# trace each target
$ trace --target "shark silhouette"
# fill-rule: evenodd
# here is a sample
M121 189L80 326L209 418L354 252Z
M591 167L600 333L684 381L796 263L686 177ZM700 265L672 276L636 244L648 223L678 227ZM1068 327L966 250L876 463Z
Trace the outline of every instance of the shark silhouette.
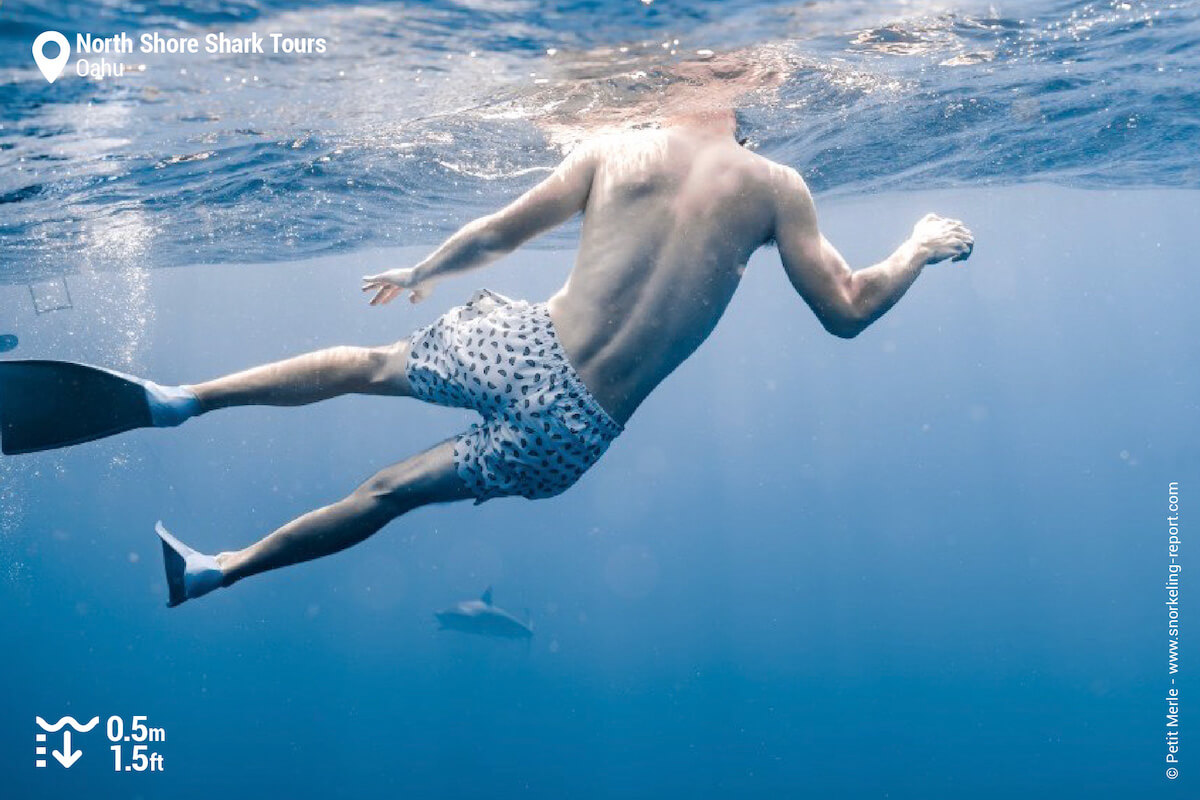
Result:
M524 623L508 612L493 605L492 598L492 587L488 586L479 600L463 601L452 607L434 614L440 625L439 630L450 630L495 638L518 639L529 639L534 635L531 617Z

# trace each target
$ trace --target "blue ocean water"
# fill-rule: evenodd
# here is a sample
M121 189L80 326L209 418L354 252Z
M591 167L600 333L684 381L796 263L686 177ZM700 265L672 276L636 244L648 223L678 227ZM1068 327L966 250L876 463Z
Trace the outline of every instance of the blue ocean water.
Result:
M586 127L669 85L671 61L699 49L748 51L786 76L778 90L749 100L741 115L753 148L802 170L817 192L824 231L856 266L885 256L926 210L964 218L978 238L969 263L932 267L894 311L853 342L829 338L791 291L771 250L760 252L715 336L648 401L600 464L563 497L421 509L349 553L255 579L168 611L154 520L207 551L243 545L305 510L338 498L375 470L461 430L469 416L408 401L350 397L303 409L242 409L49 454L0 459L0 632L11 646L0 667L0 776L6 797L484 797L1145 798L1194 796L1188 572L1184 570L1181 775L1167 779L1166 486L1180 482L1185 512L1199 467L1197 275L1200 3L485 2L371 4L253 2L2 4L0 11L0 332L21 336L13 356L79 359L184 383L325 345L394 341L485 284L513 296L544 297L560 285L572 258L571 228L483 273L446 283L422 306L364 307L358 276L418 259L445 234L535 182ZM47 27L71 32L255 30L335 37L327 59L150 59L140 77L97 84L68 76L49 88L30 64L29 42ZM115 772L105 724L75 739L84 756L70 769L35 767L34 717L144 717L166 731L162 774ZM535 621L529 646L438 633L431 613L491 586L497 603Z

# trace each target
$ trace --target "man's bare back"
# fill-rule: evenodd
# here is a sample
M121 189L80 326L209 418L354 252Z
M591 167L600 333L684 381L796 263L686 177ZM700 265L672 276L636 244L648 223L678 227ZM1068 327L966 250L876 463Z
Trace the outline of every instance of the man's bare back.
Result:
M748 259L771 235L769 184L771 164L739 146L729 130L679 126L612 137L586 149L578 170L592 170L578 255L568 282L549 304L564 347L578 371L605 407L617 418L626 421L650 392L703 342L718 322L737 287Z

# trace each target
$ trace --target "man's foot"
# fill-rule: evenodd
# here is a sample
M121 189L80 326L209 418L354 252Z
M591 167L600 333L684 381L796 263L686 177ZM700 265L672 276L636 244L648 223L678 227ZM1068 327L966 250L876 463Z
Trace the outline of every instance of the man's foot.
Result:
M155 427L175 427L201 412L201 404L196 394L190 389L184 386L165 386L149 381L144 382L152 420Z
M222 586L224 579L224 573L215 557L197 552L180 541L167 531L160 520L156 525L156 530L162 541L164 564L169 591L168 607L177 606L186 600L200 597Z

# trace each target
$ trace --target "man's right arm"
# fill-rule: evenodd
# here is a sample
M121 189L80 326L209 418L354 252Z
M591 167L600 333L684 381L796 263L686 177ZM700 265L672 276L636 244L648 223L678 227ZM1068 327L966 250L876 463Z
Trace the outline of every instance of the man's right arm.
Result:
M811 194L798 173L788 168L778 168L772 177L775 217L774 234L784 268L792 284L829 332L843 338L852 338L880 317L898 301L912 284L924 266L949 258L962 261L970 255L974 238L961 222L929 214L917 223L911 236L884 261L861 270L852 270L836 249L820 232Z
M375 292L371 305L385 304L407 290L413 303L423 299L437 281L456 274L485 266L512 251L524 242L560 224L585 209L590 194L593 176L599 161L600 146L594 142L581 144L544 180L501 210L466 224L425 259L414 267L397 269L363 278L363 290Z

